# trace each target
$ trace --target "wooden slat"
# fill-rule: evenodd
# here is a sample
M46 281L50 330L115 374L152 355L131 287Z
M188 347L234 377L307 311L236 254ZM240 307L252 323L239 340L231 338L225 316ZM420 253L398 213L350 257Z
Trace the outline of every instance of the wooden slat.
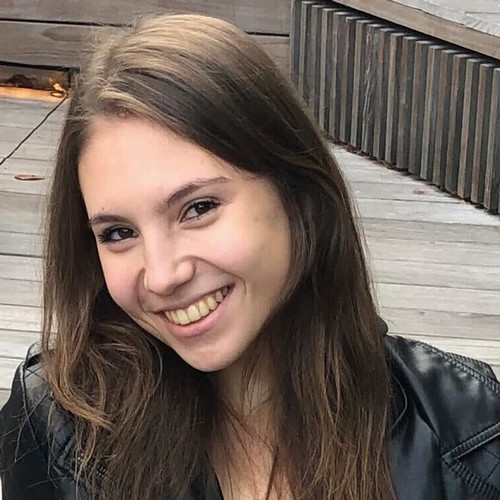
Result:
M115 31L115 28L107 27L96 28L89 26L0 21L0 44L3 48L0 58L0 62L73 68L81 65L82 59L88 52L91 40ZM285 73L289 72L289 36L257 35L252 35L270 55Z
M0 174L8 175L12 177L19 174L27 173L43 177L48 177L51 175L53 164L45 160L18 158L9 158L0 165ZM0 185L0 191L4 186Z
M403 40L407 34L401 32L395 32L390 34L389 41L388 79L387 104L385 139L385 145L383 159L388 163L396 165L398 145L399 119L399 104L402 99L402 89L400 85L401 79L400 75L402 68L402 50ZM396 167L401 169L401 166Z
M401 169L408 170L409 166L409 156L411 135L415 134L415 130L411 130L411 119L413 96L413 86L415 71L415 51L416 43L419 39L418 37L405 35L402 39L401 46L401 66L399 74L399 103L396 104L398 114L396 131L397 135L397 147L395 164Z
M500 291L488 291L469 289L458 289L442 287L437 287L397 284L381 283L376 285L379 303L398 308L438 311L454 313L470 313L488 315L498 317L498 306L500 298Z
M375 236L370 236L367 241L370 256L374 259L384 259L399 260L407 262L419 262L423 268L426 264L436 263L442 263L455 266L473 266L478 265L496 267L500 266L500 244L491 244L469 242L465 243L454 241L434 241L397 238L395 232L392 238Z
M431 335L442 338L448 337L483 340L499 340L498 332L500 328L500 315L488 315L465 312L436 311L425 309L398 308L385 306L380 308L381 316L389 323L389 332L398 332L404 335Z
M471 194L471 201L482 204L484 196L484 185L486 164L488 148L488 130L491 111L492 81L494 65L490 63L480 64L479 73L478 95L477 106L477 115L479 119L477 125L475 133L474 154L472 171Z
M500 219L492 215L486 214L469 205L463 205L459 206L446 203L437 203L420 201L416 202L408 201L380 200L359 200L358 204L361 210L361 215L374 218L389 219L395 219L413 221L441 222L453 224L470 224L500 227Z
M195 12L225 19L248 31L260 33L283 34L289 34L290 16L290 4L288 0L267 0L263 2L256 0L218 0L214 2L208 2L204 0L143 0L139 3L133 0L92 0L84 2L59 0L43 0L35 2L3 2L0 8L0 18L6 18L22 20L26 19L42 21L61 21L69 23L126 24L130 23L132 19L140 15L160 14L166 12Z
M385 237L390 238L397 234L399 238L411 240L444 242L475 243L483 243L498 246L500 246L500 231L499 227L475 225L465 223L461 224L450 224L441 222L419 221L413 221L393 219L369 217L369 215L360 219L365 234L368 238L375 237Z
M46 195L48 188L48 182L46 177L39 180L20 180L9 174L0 174L0 196L4 193L14 193L35 194L35 195L39 194Z
M5 279L0 277L0 304L5 305L10 305L15 306L20 305L34 307L41 307L41 283L36 281L16 280Z
M458 289L490 290L497 299L500 305L500 263L496 266L466 265L458 266L454 264L429 262L425 263L400 260L389 260L391 256L385 256L384 260L374 259L372 265L377 283L385 283L446 288L458 290Z
M441 51L447 48L441 44L433 44L428 47L427 64L427 70L425 92L425 98L423 122L422 141L421 146L422 152L419 176L427 180L432 180L436 134L436 123L438 111L438 103L440 76Z
M0 200L0 212L2 215L0 218L0 231L12 231L39 234L41 231L41 221L42 217L41 213L44 203L40 196L30 194L10 193L1 193Z
M42 256L42 240L40 236L31 234L8 231L0 231L0 254L7 255L16 255L38 257Z
M366 45L367 25L371 22L366 19L361 19L356 22L355 27L355 41L354 45L355 51L353 69L353 91L351 137L350 143L360 150L362 149L363 110L365 86L364 86L366 62L367 55L365 49Z
M457 191L460 155L462 148L461 142L464 110L465 69L467 60L470 59L470 55L464 54L457 54L452 57L451 80L450 105L449 125L447 134L445 130L445 138L447 135L447 140L443 183L446 190L456 195Z
M412 98L409 140L409 148L408 171L415 174L420 174L423 153L422 149L424 128L424 120L426 108L427 90L427 80L429 48L432 46L432 42L428 41L415 41L414 66L414 75L412 93ZM428 134L426 129L426 135Z
M22 359L26 357L27 350L30 345L40 340L40 336L38 332L10 330L4 330L0 329L0 359L6 357Z
M437 100L436 121L434 124L434 142L433 159L431 167L432 172L432 182L441 188L444 187L447 151L448 144L447 140L450 124L450 99L451 95L450 90L452 78L452 65L453 59L459 52L453 49L441 50L439 54L440 61L439 66L439 80L437 92ZM431 175L429 170L429 176Z
M319 107L318 124L323 131L329 130L330 114L330 110L329 101L332 89L332 78L335 70L333 66L333 45L332 41L333 25L333 14L336 10L328 7L321 9L321 25L320 46L321 48L319 70ZM293 2L294 5L302 2Z
M18 305L10 305L0 304L0 330L10 330L36 332L37 333L41 331L41 317L42 311L39 307Z
M486 162L485 177L484 206L492 211L497 212L500 205L500 198L499 194L500 188L500 67L494 68L492 79L492 87L491 110L489 127L488 148Z
M336 2L343 5L406 27L439 39L445 40L453 44L464 47L476 52L500 59L500 45L496 36L485 33L427 13L417 9L396 3L391 0L350 0L336 0Z
M457 195L464 199L469 200L471 196L472 170L473 168L475 141L478 117L477 113L478 97L479 73L480 64L485 60L478 58L471 58L466 61L464 91L464 109L462 119L462 129L458 176L457 183Z
M37 281L41 280L42 259L37 257L18 256L10 255L4 255L0 254L0 277L12 280L22 280Z
M422 186L416 186L409 183L380 183L368 178L367 182L362 181L354 182L349 182L350 189L358 200L362 199L395 200L401 201L405 200L410 201L423 201L441 203L447 203L457 205L462 204L459 199L452 197L445 197L441 191L435 186L427 185L422 183Z

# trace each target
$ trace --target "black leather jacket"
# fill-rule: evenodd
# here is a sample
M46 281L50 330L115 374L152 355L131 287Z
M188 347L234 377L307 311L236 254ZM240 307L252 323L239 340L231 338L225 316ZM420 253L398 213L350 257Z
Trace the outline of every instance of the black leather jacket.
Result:
M393 406L394 421L390 442L392 476L397 498L401 500L500 500L500 385L490 367L482 362L443 352L425 344L396 337L386 336L386 349L392 368ZM4 500L66 500L85 499L86 495L73 481L73 463L71 458L72 436L72 421L61 410L56 410L51 423L56 427L56 441L47 443L46 428L51 399L36 352L31 348L26 360L16 372L11 397L0 413L0 467ZM223 500L220 491L201 491L194 482L190 500Z

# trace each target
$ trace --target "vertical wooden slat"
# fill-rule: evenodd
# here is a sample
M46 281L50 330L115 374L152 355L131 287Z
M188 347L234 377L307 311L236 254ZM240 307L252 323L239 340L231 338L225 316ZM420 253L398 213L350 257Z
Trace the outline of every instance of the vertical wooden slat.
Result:
M385 150L383 158L387 163L396 164L397 158L399 118L399 107L401 90L400 85L401 59L402 51L402 42L406 33L396 32L390 34L389 41L388 89L387 96L386 128L385 133ZM395 168L402 168L399 164Z
M401 45L401 68L399 76L399 103L396 103L398 116L396 129L397 131L396 165L401 169L408 170L409 166L410 136L412 132L411 125L411 114L413 98L413 86L415 66L415 47L419 37L406 35L402 38Z
M463 117L464 106L465 72L466 63L470 56L466 54L457 54L452 59L452 70L450 100L450 105L449 126L447 134L447 145L444 186L447 191L453 194L457 194L457 189L460 158Z
M433 172L434 150L436 135L436 124L438 108L438 101L440 77L440 63L441 61L440 52L447 47L440 45L432 45L428 47L427 74L425 93L425 99L422 140L422 154L420 170L420 177L427 180L432 180Z
M433 43L429 41L418 41L415 43L414 76L412 94L410 129L410 143L409 148L408 171L414 174L420 174L422 161L423 143L424 118L425 112L428 60L429 48Z
M333 13L336 9L328 8L324 8L321 12L321 46L320 69L319 102L319 115L318 122L320 127L323 131L327 131L329 127L330 113L329 101L331 90L331 83L334 70L332 63L332 33Z
M478 118L474 146L474 151L471 188L471 201L479 204L483 202L484 192L484 181L486 165L488 144L488 131L491 109L492 80L494 65L491 63L485 63L480 65L479 72L477 111Z
M300 10L300 33L299 46L300 55L298 63L298 93L307 104L309 100L309 84L308 80L310 63L309 51L310 53L311 23L311 11L312 7L316 2L309 0L304 0Z
M374 131L374 113L377 83L377 73L379 38L379 30L385 25L375 22L367 25L367 29L365 41L365 48L366 56L365 61L364 84L365 91L363 98L363 116L362 139L362 150L368 154L373 155Z
M447 151L447 147L448 143L447 139L450 123L450 98L451 94L450 90L452 77L452 65L453 57L459 52L452 49L445 49L440 52L438 95L437 102L436 119L434 131L434 147L431 158L433 158L432 173L432 182L441 188L445 187L444 186Z
M459 168L457 188L457 195L464 199L469 200L471 196L471 186L474 155L474 148L478 117L477 113L478 99L479 73L480 64L485 62L484 59L476 58L471 58L466 61L464 89L464 109L462 119L461 147L460 149Z
M366 52L366 33L367 25L371 22L368 20L357 20L355 30L355 49L353 71L353 93L352 110L351 133L351 144L358 149L362 149L363 108L365 87L364 83Z
M301 51L300 37L301 33L301 23L302 17L301 15L303 0L292 0L291 11L290 41L290 57L291 79L294 86L298 89L299 85L299 60L302 52Z
M333 13L332 32L333 75L332 79L330 99L330 110L329 133L334 139L339 140L340 136L340 118L343 104L342 99L342 73L344 70L344 52L343 35L345 28L344 18L350 14L350 11L338 10Z
M343 58L343 68L341 82L341 92L340 92L342 104L340 111L339 140L346 143L350 142L351 136L352 109L353 95L353 78L354 66L355 44L355 30L356 22L360 20L360 16L353 15L342 18L344 26L343 31L343 47L344 51Z
M386 120L387 116L388 81L389 77L388 71L389 67L390 39L390 35L396 30L393 28L384 27L379 30L377 39L378 39L376 78L375 108L374 113L374 125L373 156L380 159L384 158L385 152Z
M495 212L498 210L499 200L500 178L500 66L493 69L492 82L491 105L491 110L489 126L488 145L485 177L484 206L488 209Z
M309 82L309 89L308 104L311 111L317 121L319 117L319 85L320 69L321 47L321 10L325 7L321 4L316 4L311 7L311 27L310 50L310 56L308 76Z

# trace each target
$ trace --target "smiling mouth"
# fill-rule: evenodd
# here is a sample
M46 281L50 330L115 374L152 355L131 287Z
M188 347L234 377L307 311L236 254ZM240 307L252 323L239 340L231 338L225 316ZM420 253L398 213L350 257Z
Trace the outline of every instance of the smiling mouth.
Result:
M164 314L171 323L184 326L196 322L209 315L218 308L220 304L228 294L230 289L228 285L218 290L207 295L184 309L179 309L167 311L164 311Z

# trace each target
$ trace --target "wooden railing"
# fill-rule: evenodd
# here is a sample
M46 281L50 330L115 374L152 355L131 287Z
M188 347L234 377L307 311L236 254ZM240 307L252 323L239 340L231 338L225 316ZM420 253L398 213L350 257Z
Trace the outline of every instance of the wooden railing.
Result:
M292 79L321 127L333 137L399 169L409 171L451 193L480 205L495 213L500 210L499 188L500 180L500 61L490 58L332 2L294 0L292 12L291 47L292 55Z

